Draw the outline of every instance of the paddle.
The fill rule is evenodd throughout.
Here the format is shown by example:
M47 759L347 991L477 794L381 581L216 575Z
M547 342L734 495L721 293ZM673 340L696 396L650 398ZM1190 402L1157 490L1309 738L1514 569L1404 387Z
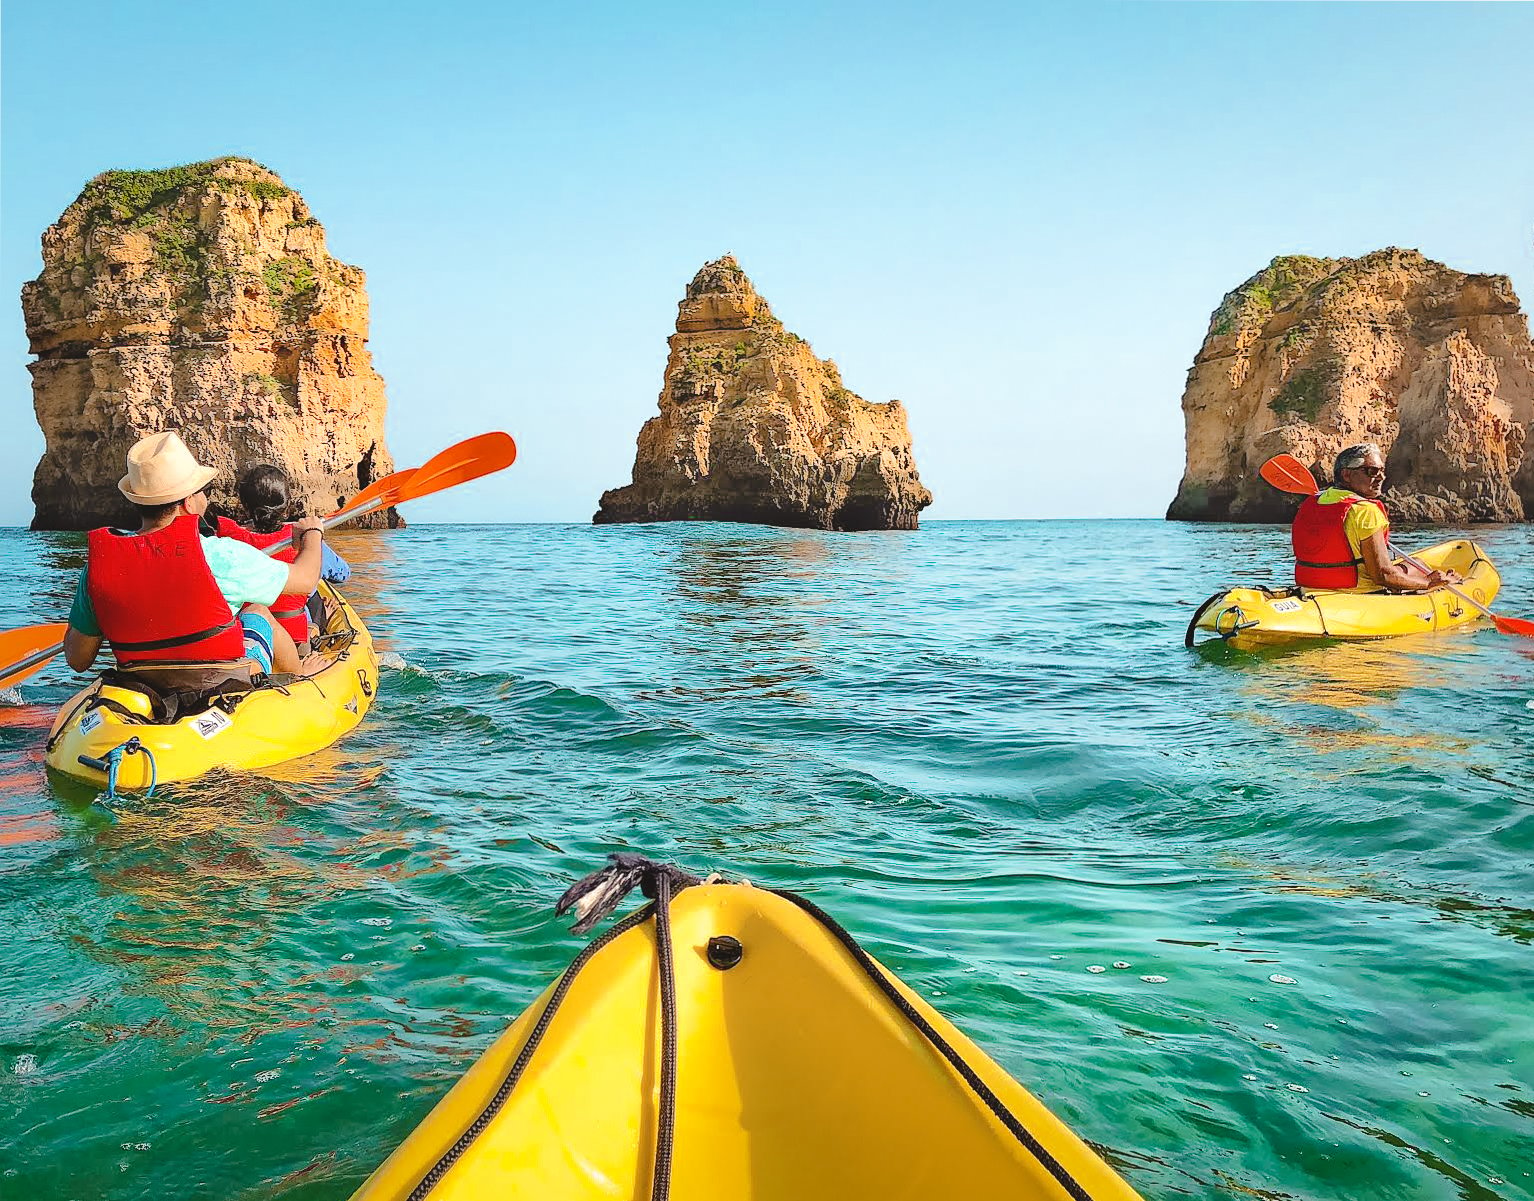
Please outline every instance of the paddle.
M472 437L445 449L418 468L397 472L374 483L365 492L377 489L362 505L363 493L323 521L323 528L328 530L351 519L442 491L504 469L514 463L517 452L515 443L509 434L497 431ZM292 544L285 540L265 549L265 553L273 556Z
M442 451L419 468L393 473L368 487L376 492L359 506L363 493L323 521L323 528L329 529L355 517L429 495L507 468L516 460L516 446L510 435L500 431L472 437ZM0 661L15 653L21 657L0 670L0 687L8 687L34 674L47 661L61 652L65 624L36 626L0 633ZM292 544L285 540L265 549L269 556Z
M446 449L413 471L402 484L378 494L370 508L358 511L371 511L423 497L504 469L515 461L517 453L515 442L507 433L496 431L472 437Z
M406 468L381 477L360 491L340 508L330 515L326 520L332 520L361 509L387 491L397 488L416 472L416 468Z
M16 660L0 671L0 689L8 688L31 675L44 663L62 650L62 639L67 626L64 622L19 628L0 633L0 660Z
M1319 489L1309 468L1292 454L1282 453L1269 459L1260 466L1259 475L1272 486L1286 492L1303 495L1314 495ZM1444 584L1446 589L1491 619L1497 629L1504 634L1534 637L1534 621L1501 616L1451 584ZM1401 559L1425 572L1431 572L1430 568L1412 555L1402 553Z

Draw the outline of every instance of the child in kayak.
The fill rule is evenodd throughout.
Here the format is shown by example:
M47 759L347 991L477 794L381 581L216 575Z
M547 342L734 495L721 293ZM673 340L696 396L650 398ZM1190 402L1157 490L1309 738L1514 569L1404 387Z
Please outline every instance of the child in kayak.
M217 524L217 535L237 539L263 549L291 538L293 524L290 520L292 484L284 470L270 465L260 465L246 472L237 483L236 491L250 524L248 528L226 517L219 517ZM322 622L321 602L317 592L309 596L283 595L272 607L273 615L291 634L302 655L310 653L310 620L317 628ZM350 578L350 567L341 556L328 546L323 546L320 579L335 584L343 583ZM294 553L290 546L273 556L284 562Z

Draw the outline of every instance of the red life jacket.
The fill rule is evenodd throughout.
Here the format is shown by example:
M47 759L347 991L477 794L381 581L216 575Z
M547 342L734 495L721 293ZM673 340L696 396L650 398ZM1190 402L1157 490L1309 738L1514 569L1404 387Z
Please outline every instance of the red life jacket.
M1356 587L1359 582L1359 569L1365 560L1356 556L1344 530L1346 515L1354 504L1369 503L1376 505L1388 520L1388 512L1382 502L1370 500L1350 493L1334 503L1319 504L1316 496L1307 497L1301 504L1292 524L1292 542L1295 558L1295 582L1303 587L1325 589L1343 589Z
M234 538L262 550L285 541L289 544L285 548L274 553L272 557L281 562L291 564L296 560L297 550L291 544L293 526L288 522L272 533L256 533L225 516L217 519L217 532L220 537ZM271 606L272 614L293 638L296 645L309 639L307 596L296 594L282 594Z
M122 535L104 527L88 532L87 592L99 626L120 664L167 661L213 662L239 660L245 656L243 631L216 583L200 543L197 516L184 514L162 529L146 534Z

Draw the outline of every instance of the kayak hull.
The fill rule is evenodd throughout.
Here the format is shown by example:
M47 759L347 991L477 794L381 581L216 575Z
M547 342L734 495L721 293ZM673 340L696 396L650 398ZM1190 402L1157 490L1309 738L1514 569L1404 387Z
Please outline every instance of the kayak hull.
M827 929L788 899L746 885L706 884L681 891L671 906L678 1036L672 1201L843 1201L847 1198L1069 1197L1062 1183L1014 1137ZM662 1057L654 921L646 921L614 937L584 964L510 1091L502 1088L555 990L546 991L477 1062L355 1194L354 1201L475 1201L512 1198L606 1201L650 1198ZM893 985L1090 1197L1126 1201L1137 1196L1088 1146L950 1023L885 970ZM710 943L723 937L739 940L740 960L726 969L710 962ZM467 1131L474 1136L423 1191L423 1182Z
M107 774L81 762L82 758L97 760L134 737L153 755L129 754L120 757L117 790L144 791L152 784L193 780L218 768L252 770L271 766L323 749L353 729L368 712L378 681L377 661L369 633L350 605L328 585L321 586L330 602L325 633L334 635L331 661L317 673L277 688L263 688L241 695L229 711L215 708L165 724L136 721L108 707L92 707L91 701L102 696L145 718L151 714L148 699L138 692L95 681L64 705L50 732L45 762L52 771L102 789L107 786Z
M1236 588L1211 596L1199 609L1187 632L1190 646L1199 632L1215 635L1237 647L1293 644L1324 639L1367 640L1446 631L1470 625L1481 618L1480 611L1444 587L1416 593L1355 592L1292 587L1274 590L1257 586ZM1490 606L1500 590L1500 574L1480 546L1471 540L1454 540L1417 552L1415 557L1435 569L1456 569L1465 579L1458 589L1482 604Z

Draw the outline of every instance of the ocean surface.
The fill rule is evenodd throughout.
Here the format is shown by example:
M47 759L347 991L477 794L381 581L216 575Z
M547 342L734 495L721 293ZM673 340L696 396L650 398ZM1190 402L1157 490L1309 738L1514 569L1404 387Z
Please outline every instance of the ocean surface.
M364 725L335 749L262 776L227 775L105 808L77 786L49 783L40 760L47 724L74 686L58 666L0 705L0 1196L19 1201L121 1198L344 1199L583 944L551 910L561 890L621 848L807 892L1107 1156L1146 1197L1485 1201L1534 1195L1534 641L1473 632L1279 653L1184 650L1182 632L1197 603L1224 584L1285 578L1285 530L1124 522L933 522L917 533L841 535L728 525L420 527L333 539L357 570L348 591L384 648L400 655ZM65 616L81 539L0 531L0 629ZM1505 575L1504 612L1534 617L1534 526L1476 532Z

